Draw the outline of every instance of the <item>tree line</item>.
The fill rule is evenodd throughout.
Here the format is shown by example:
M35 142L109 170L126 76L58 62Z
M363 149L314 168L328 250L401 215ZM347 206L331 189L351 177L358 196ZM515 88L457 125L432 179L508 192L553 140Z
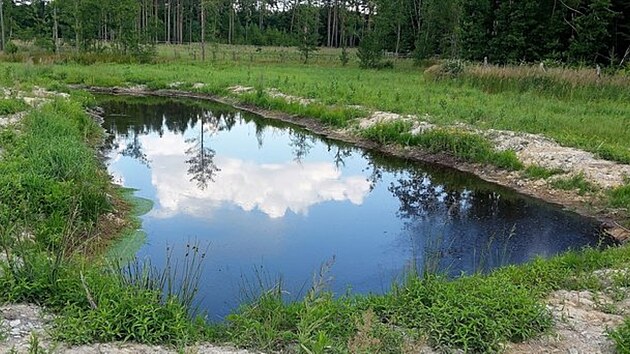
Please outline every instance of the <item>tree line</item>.
M284 46L299 46L306 55L320 46L347 48L363 45L368 52L390 52L395 55L412 55L419 59L436 57L491 61L497 63L535 62L545 60L619 65L627 62L630 51L630 0L29 0L0 0L0 25L3 49L13 39L34 40L39 46L54 51L64 42L81 51L97 51L107 48L126 53L138 51L155 43L213 42L217 43Z

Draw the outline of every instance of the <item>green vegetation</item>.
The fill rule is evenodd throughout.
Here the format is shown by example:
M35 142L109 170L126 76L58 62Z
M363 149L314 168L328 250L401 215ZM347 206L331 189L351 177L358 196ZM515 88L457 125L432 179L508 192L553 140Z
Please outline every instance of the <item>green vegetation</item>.
M546 179L555 175L562 174L565 172L560 169L549 169L539 166L532 165L527 167L524 171L525 177L532 179Z
M0 100L0 115L7 115L12 114L26 110L28 106L22 99L4 98Z
M306 66L296 63L256 63L236 65L220 61L210 65L173 63L152 65L95 64L90 67L72 64L64 65L42 65L0 64L0 81L5 85L35 85L59 89L68 84L80 84L103 87L145 85L152 89L169 88L170 83L181 82L180 89L219 95L229 95L227 88L237 85L255 87L259 90L275 88L286 94L319 101L315 110L344 111L342 107L359 105L365 109L416 115L439 125L465 123L480 129L499 129L540 134L554 139L563 145L575 147L596 153L604 158L626 163L630 161L630 120L630 85L627 79L621 76L597 78L593 71L566 70L535 74L549 79L538 85L517 84L520 77L534 71L516 68L514 76L506 76L510 69L490 68L483 69L467 68L465 73L455 78L440 80L425 77L420 69L407 65L389 71L366 71L358 69L356 64L343 67L339 64L324 66L318 65ZM306 114L303 108L278 102L270 104L280 110L286 105L289 113ZM252 103L264 98L247 96L242 99ZM355 115L345 113L334 126ZM203 88L192 89L197 82L205 84ZM564 92L560 97L551 92ZM592 77L592 85L584 80ZM482 86L477 83L488 81ZM338 117L339 112L330 114Z
M240 95L237 99L243 103L266 109L280 111L299 116L314 118L320 120L324 123L339 128L346 127L349 121L356 118L364 116L366 113L359 109L343 107L333 107L324 105L320 103L309 103L305 104L300 102L290 102L280 97L273 97L263 92L258 92Z
M613 207L624 208L628 211L630 211L630 182L624 186L619 187L614 189L610 192L611 203Z
M0 163L0 247L7 260L2 266L0 300L6 302L23 302L39 304L58 314L52 336L73 343L84 343L98 341L131 340L147 343L185 344L200 339L208 328L204 321L193 321L190 316L189 292L163 293L164 279L179 279L177 274L165 274L154 271L150 265L138 266L133 273L122 267L111 267L97 259L87 258L121 230L104 223L103 214L125 208L120 192L111 186L109 177L93 150L102 139L102 129L85 114L78 95L74 100L56 100L30 112L24 119L19 132L3 131L0 145L5 152ZM182 289L190 289L183 280ZM199 261L194 257L189 260L193 263Z
M591 193L598 190L597 186L594 185L585 179L583 174L579 174L569 178L562 178L556 179L550 184L555 188L566 190L577 190L579 194Z
M397 122L377 124L361 132L365 137L383 144L390 143L397 143L408 146L420 146L434 153L447 153L466 161L486 163L510 170L518 170L523 167L513 151L505 151L499 152L494 149L491 143L479 135L453 129L436 129L416 135L410 134L411 123L398 121Z
M617 352L620 354L626 354L630 353L630 318L625 320L623 325L610 333L610 337L615 341Z
M265 292L251 304L247 304L227 319L227 323L217 332L222 339L242 346L264 350L292 349L296 351L317 352L326 346L333 352L344 352L350 348L379 348L387 342L386 353L400 353L406 348L413 348L425 342L442 349L460 348L467 352L496 352L501 350L501 344L509 340L518 342L541 334L551 327L551 318L540 301L551 291L560 289L601 291L602 287L600 280L593 277L592 272L602 268L622 269L630 265L630 250L626 247L601 250L589 249L567 253L549 260L537 259L525 265L504 267L488 275L477 274L452 280L431 274L420 275L412 274L385 296L349 296L333 299L330 293L313 290L301 301L285 303L280 285ZM628 341L627 331L623 328L613 334L622 340ZM615 280L615 286L621 289L629 283Z
M613 70L622 69L627 62L630 33L627 16L630 6L625 0L574 0L570 2L552 2L541 4L535 0L496 3L489 0L338 0L333 1L295 0L254 1L250 0L177 0L175 5L166 1L109 0L8 1L0 10L6 22L2 26L2 48L10 56L19 55L22 48L15 44L19 41L30 41L42 52L64 53L71 50L82 53L112 53L132 58L139 63L154 59L156 43L196 43L203 42L265 46L299 46L306 63L313 51L320 47L361 47L376 55L361 56L366 67L383 67L391 63L379 60L379 53L388 52L393 57L412 56L419 60L435 57L481 61L486 58L493 63L543 62L549 66L566 63L591 65L597 63L609 66ZM202 44L190 49L196 60L217 57L212 48L206 57L206 45Z

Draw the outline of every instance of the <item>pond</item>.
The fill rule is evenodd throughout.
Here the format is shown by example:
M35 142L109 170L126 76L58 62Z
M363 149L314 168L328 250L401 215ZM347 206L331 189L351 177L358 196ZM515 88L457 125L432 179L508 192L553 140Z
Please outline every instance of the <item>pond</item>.
M200 245L209 252L202 265L203 274L199 286L199 307L218 321L253 294L281 278L289 298L298 299L310 288L315 273L325 270L323 277L334 294L355 293L382 293L411 269L442 272L454 276L524 262L538 256L547 257L568 250L598 244L598 224L549 204L526 197L458 171L397 159L325 139L293 126L266 119L219 104L189 100L103 96L98 98L105 111L104 127L111 134L108 167L116 182L137 190L136 195L154 201L153 209L141 218L146 239L135 252L140 259L150 258L157 267L166 265L168 247L176 261L185 255L187 244Z

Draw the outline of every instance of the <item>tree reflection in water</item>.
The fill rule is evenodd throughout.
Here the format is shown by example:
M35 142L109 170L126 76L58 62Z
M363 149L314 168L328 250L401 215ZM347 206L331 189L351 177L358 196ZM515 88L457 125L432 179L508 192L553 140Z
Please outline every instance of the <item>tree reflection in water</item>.
M215 134L219 129L219 122L214 117L211 112L205 112L197 117L200 127L198 137L187 139L185 142L193 145L184 153L189 157L185 162L189 165L188 172L191 182L196 182L199 189L203 190L207 188L209 183L214 182L214 178L216 174L221 169L215 164L214 159L217 152L205 144L209 143L205 138L206 132L211 136Z

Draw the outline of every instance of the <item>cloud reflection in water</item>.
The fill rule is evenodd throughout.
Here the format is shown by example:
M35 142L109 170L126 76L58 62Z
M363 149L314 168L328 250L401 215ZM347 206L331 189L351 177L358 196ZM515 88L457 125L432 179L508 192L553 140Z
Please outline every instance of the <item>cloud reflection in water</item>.
M156 189L157 203L151 215L162 218L170 217L182 213L199 217L207 217L210 211L225 203L236 205L246 211L259 210L272 218L282 218L288 211L307 216L310 206L329 201L349 201L356 205L362 204L370 189L370 183L362 176L343 177L341 172L333 163L323 162L292 162L269 164L261 164L250 161L216 155L214 163L221 169L207 189L199 189L197 185L187 174L188 168L182 153L189 147L180 135L166 133L161 137L149 135L140 138L146 155L150 160L161 162L152 166L152 183Z

